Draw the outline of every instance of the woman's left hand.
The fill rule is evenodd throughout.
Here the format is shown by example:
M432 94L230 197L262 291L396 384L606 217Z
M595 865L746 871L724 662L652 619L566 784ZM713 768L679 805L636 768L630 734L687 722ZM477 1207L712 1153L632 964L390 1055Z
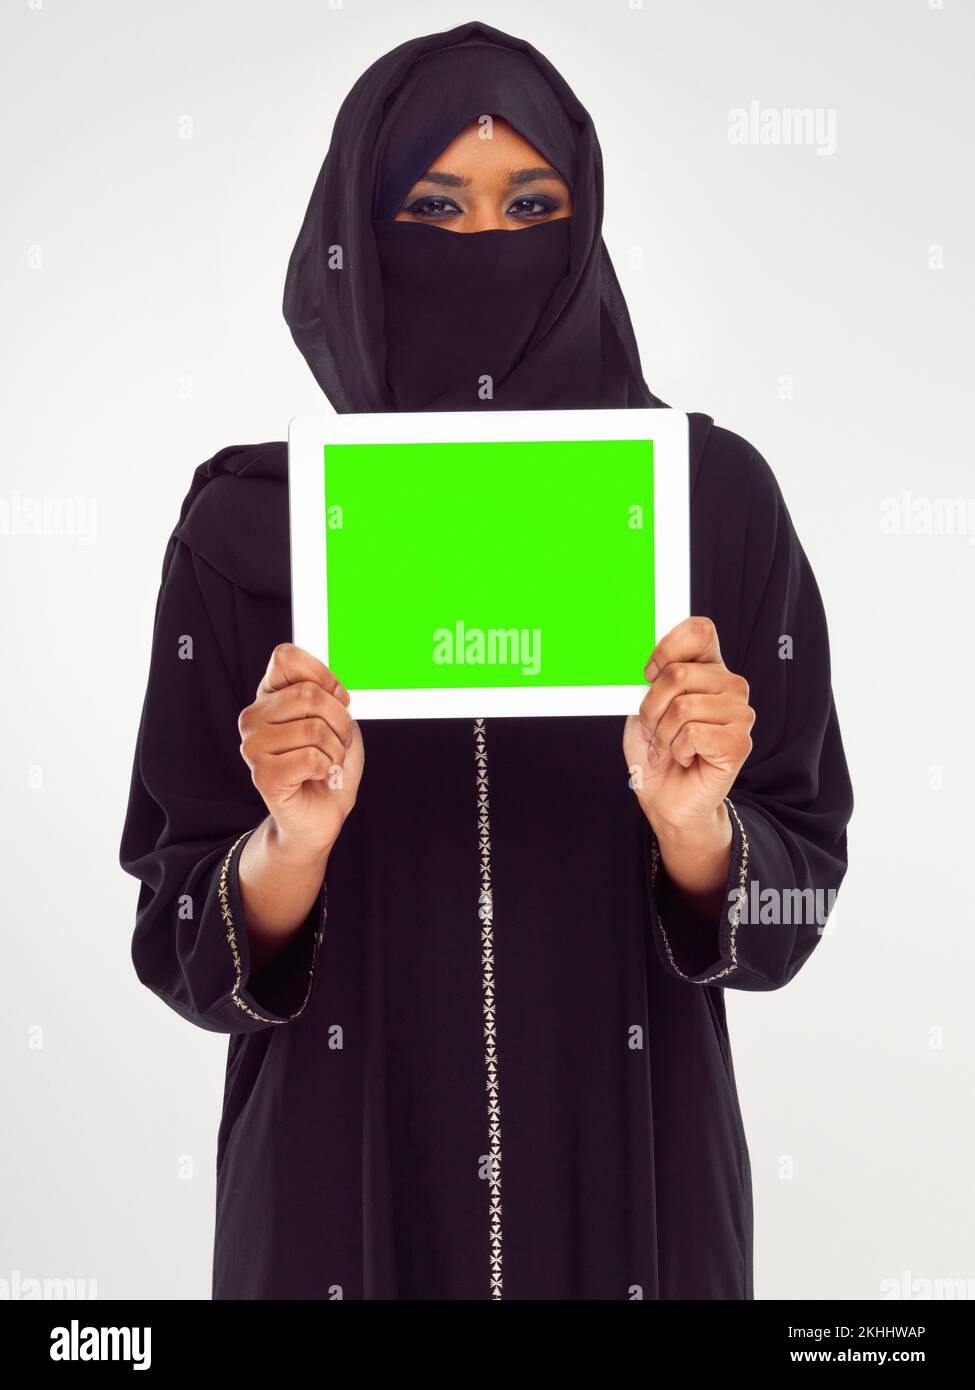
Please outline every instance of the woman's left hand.
M752 748L750 733L756 715L749 702L749 685L743 677L728 670L721 657L718 636L714 623L706 617L690 617L673 628L656 646L644 671L652 686L641 703L639 714L627 717L622 744L635 793L662 846L669 841L706 854L716 846L716 836L727 843L731 832L723 802Z

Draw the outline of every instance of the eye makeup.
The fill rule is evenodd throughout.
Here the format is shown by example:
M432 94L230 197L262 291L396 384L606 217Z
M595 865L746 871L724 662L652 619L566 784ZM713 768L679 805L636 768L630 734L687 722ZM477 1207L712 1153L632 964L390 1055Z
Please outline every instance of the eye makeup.
M520 193L504 210L505 218L525 222L545 219L563 210L565 201L549 194L539 193ZM423 194L407 202L402 209L403 214L429 221L442 221L466 215L466 211L453 198L440 194Z

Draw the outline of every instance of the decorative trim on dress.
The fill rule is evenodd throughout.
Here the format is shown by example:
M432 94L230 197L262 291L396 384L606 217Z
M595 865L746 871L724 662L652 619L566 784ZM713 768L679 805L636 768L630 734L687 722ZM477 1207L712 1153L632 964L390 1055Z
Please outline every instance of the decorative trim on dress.
M221 865L217 892L220 905L220 910L235 971L235 979L231 996L232 1002L251 1018L259 1022L270 1024L281 1024L298 1017L306 1007L311 993L319 944L323 941L324 924L327 914L327 899L323 901L322 919L315 929L311 964L309 968L308 983L304 998L296 1011L286 1017L270 1018L255 1011L239 996L242 980L242 965L230 901L229 871L236 850L254 830L250 829L239 836L231 846Z
M495 1001L493 910L490 825L485 727L484 719L476 719L473 724L480 879L478 914L481 926L481 968L488 1124L489 1248L490 1295L493 1300L502 1300L503 1270L501 1184L501 1123Z
M678 966L668 937L659 914L654 908L654 915L663 940L669 962L676 973L684 979L697 984L708 985L720 980L738 968L737 955L737 932L746 895L749 854L749 843L747 834L735 807L729 798L725 796L724 800L733 818L740 836L740 852L737 896L731 913L728 943L729 964L719 971L703 979L697 979L688 975ZM657 838L651 828L651 891L655 886L660 854Z

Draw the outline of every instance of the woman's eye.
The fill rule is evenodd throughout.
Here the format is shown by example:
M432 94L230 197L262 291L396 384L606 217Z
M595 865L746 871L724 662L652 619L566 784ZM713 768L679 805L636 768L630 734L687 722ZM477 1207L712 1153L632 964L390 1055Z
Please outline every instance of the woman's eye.
M542 197L523 197L512 203L508 209L508 214L521 218L532 218L546 216L558 210L559 204L554 200Z
M426 197L417 200L404 209L409 215L431 218L440 218L459 215L462 210L451 199L440 197Z

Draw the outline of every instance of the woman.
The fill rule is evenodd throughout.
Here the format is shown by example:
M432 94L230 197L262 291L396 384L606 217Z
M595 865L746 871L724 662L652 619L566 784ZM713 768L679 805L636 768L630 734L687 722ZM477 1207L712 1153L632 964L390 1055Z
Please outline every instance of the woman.
M198 469L166 554L121 861L142 883L132 953L139 977L189 1022L230 1035L223 1116L218 1139L215 1298L751 1299L751 1181L725 1020L723 989L770 990L788 983L819 941L821 921L766 926L747 914L755 895L835 891L844 875L851 793L830 686L827 630L814 578L768 466L747 442L692 415L692 614L650 654L647 697L629 718L445 720L354 722L354 699L313 655L291 647L285 444L228 447ZM344 103L288 269L284 314L317 380L337 411L653 406L618 283L601 239L602 161L590 119L559 75L530 45L475 22L403 45L368 69Z

